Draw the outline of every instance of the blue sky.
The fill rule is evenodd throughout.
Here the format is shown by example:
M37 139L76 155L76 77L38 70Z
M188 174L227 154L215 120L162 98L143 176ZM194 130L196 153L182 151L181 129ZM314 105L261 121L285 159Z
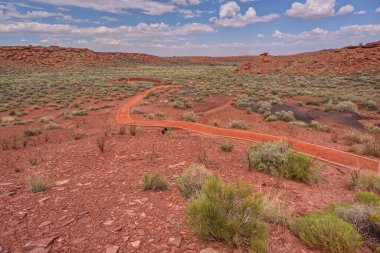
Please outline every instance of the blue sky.
M24 0L8 1L0 0L0 45L41 45L45 46L56 45L67 47L82 47L102 51L141 52L164 56L181 55L210 55L214 56L231 55L249 55L267 52L274 54L288 54L343 46L380 40L380 0L237 0L233 1L217 0L52 0Z

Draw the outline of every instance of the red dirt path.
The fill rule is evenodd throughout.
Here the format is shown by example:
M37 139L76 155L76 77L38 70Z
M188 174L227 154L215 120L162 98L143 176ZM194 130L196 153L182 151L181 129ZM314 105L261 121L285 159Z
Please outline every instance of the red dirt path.
M168 86L168 84L161 83L154 79L134 78L130 78L128 81L143 80L156 82L154 87L135 96L124 104L119 110L116 116L116 123L150 127L161 127L178 128L200 133L225 137L230 138L246 140L263 143L264 142L282 140L291 144L293 149L300 152L320 160L324 161L350 169L359 168L373 171L380 175L380 161L378 160L369 158L330 148L309 143L283 136L277 136L247 131L233 129L219 128L202 124L182 121L176 121L164 120L160 121L154 120L136 120L132 118L129 112L131 107L140 101L150 92L160 88Z

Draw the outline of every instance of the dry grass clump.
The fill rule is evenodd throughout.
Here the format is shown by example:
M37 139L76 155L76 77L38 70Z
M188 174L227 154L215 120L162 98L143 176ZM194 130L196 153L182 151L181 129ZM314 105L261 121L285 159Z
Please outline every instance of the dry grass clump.
M182 173L177 177L175 178L175 182L182 196L189 198L194 196L200 191L203 184L212 174L206 169L205 165L201 164L198 164L194 163L196 164L191 164L186 171Z
M223 144L221 144L220 149L225 152L232 152L234 148L234 144L226 140L226 141L223 142Z
M229 126L230 128L241 129L248 129L248 125L245 121L241 120L232 120L229 122Z
M168 186L168 185L165 178L160 174L158 173L147 173L149 174L145 174L142 179L141 186L142 190L146 191L147 190L151 190L155 191L166 190Z
M50 185L43 177L39 176L33 176L29 182L30 187L32 192L35 193L45 191L49 189L50 187Z
M183 113L182 118L182 120L190 122L196 122L196 121L198 117L192 110L191 112L187 112Z

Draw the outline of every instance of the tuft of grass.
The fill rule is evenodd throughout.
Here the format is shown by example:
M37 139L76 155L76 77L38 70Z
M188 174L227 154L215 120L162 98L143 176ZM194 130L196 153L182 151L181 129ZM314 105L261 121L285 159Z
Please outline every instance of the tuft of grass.
M196 122L197 118L197 116L192 110L191 112L187 112L183 113L182 118L182 120L190 122Z
M241 129L248 129L248 125L245 121L241 120L232 120L229 122L229 126L230 128Z
M180 192L183 197L189 198L194 196L200 191L203 184L212 174L206 169L205 165L201 164L196 164L196 163L190 165L187 170L174 179L176 180L175 181L176 185Z
M100 152L104 152L106 144L106 140L107 141L106 135L102 135L98 137L96 141L96 144L100 151Z
M125 135L126 133L127 128L126 125L121 125L118 130L118 134L121 135Z
M40 117L39 121L42 123L48 123L54 121L54 117L52 116L44 116Z
M356 171L351 174L351 177L348 183L348 188L363 191L375 191L379 193L380 193L380 177L378 176L373 175L369 175L362 173L359 172L361 171Z
M141 186L142 190L146 191L149 190L157 191L162 190L166 190L168 186L166 180L161 174L157 173L148 173L143 176Z
M311 165L311 159L305 155L293 151L288 144L281 141L271 142L258 145L252 148L247 156L249 168L252 169L254 168L259 171L279 177L298 181L310 184L317 182L318 179L316 174L310 169Z
M280 192L281 193L269 194L263 196L262 210L261 217L263 220L269 223L276 224L280 224L286 226L288 226L291 222L293 218L293 211L291 207L287 207L282 199L282 193Z
M24 131L24 136L27 137L38 136L42 134L42 130L39 128L35 128L37 129L28 129Z
M43 177L37 175L32 177L29 183L31 190L34 193L36 193L48 190L50 188L50 184L46 181L43 178Z
M220 241L246 249L250 249L253 252L266 252L267 238L267 230L266 226L259 218L262 211L261 207L263 200L262 195L252 195L251 190L251 185L239 181L232 183L225 184L216 176L212 176L204 182L200 193L195 198L191 199L186 208L186 212L189 224L198 237L204 240L211 240Z
M134 107L132 108L131 109L131 113L134 114L144 114L143 110L139 107Z
M352 112L357 113L358 110L357 105L350 101L342 101L337 104L336 107L335 107L338 112Z
M296 233L298 237L310 247L318 248L326 252L339 253L354 253L362 246L362 240L360 235L353 226L336 215L329 212L316 212L307 214L303 217L297 218L291 225L291 229Z
M324 132L329 132L330 130L328 126L324 125L317 121L313 120L314 121L311 121L310 125L309 123L310 128L318 130Z
M380 206L380 197L376 195L369 192L359 192L355 195L355 199L354 199L356 202L368 205Z
M234 144L228 141L224 141L224 142L225 143L221 144L220 149L225 152L232 152L234 148Z
M60 129L63 127L57 123L56 123L52 121L49 122L43 127L47 130L53 130Z
M363 135L361 133L353 131L350 131L343 136L343 140L344 140L346 145L361 144L367 142L368 142L372 139L370 138L372 137Z
M129 128L128 129L131 136L136 136L137 132L137 126L135 125L129 125Z
M366 143L365 144L363 148L362 153L364 155L370 156L379 157L380 157L380 141L371 141Z

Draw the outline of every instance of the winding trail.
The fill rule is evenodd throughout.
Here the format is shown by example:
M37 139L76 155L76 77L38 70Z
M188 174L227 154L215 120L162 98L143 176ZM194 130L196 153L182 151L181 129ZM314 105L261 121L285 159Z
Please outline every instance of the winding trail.
M118 111L116 117L117 123L149 127L159 127L178 128L194 132L211 135L256 142L261 143L271 141L282 140L291 144L293 149L299 152L314 158L349 169L363 169L372 171L379 175L380 171L380 162L379 160L342 151L335 149L306 142L282 136L278 136L234 129L220 128L202 124L183 121L155 120L137 120L132 118L129 112L131 107L143 99L148 93L163 87L168 87L170 84L160 82L159 80L145 78L123 78L118 81L150 81L154 82L155 87L138 94L127 101Z

